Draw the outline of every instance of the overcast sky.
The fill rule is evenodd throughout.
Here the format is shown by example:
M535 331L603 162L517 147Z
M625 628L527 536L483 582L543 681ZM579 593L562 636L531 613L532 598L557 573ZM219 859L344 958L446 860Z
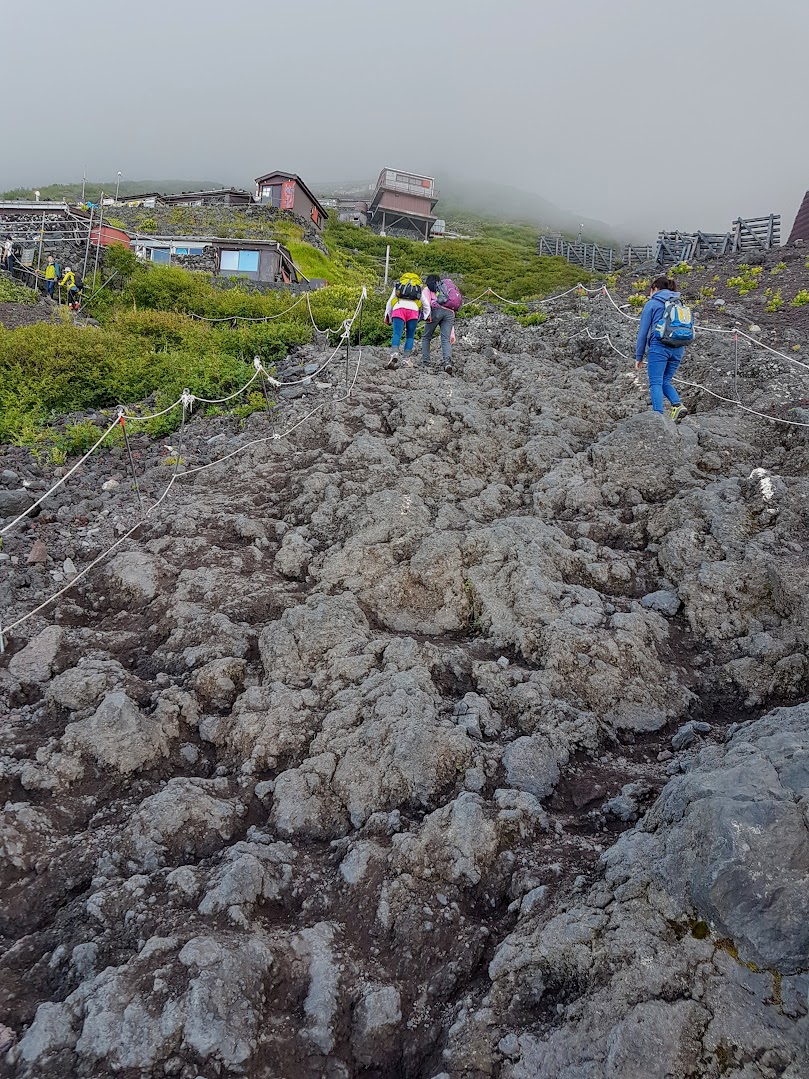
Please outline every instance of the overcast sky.
M437 0L427 4L390 0L132 0L122 3L81 0L45 8L0 0L3 84L0 118L0 188L79 179L111 179L209 179L250 187L254 176L278 167L298 172L312 182L375 177L383 165L485 181L486 176L538 194L575 213L651 234L661 227L725 229L733 217L782 212L787 232L809 181L809 138L807 134L809 3L805 0L678 0L670 5L639 0Z

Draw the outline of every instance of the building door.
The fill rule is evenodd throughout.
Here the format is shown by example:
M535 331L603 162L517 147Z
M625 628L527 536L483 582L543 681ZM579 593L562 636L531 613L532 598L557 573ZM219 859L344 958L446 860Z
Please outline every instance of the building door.
M261 192L261 202L280 209L282 194L282 184L274 184L272 185L263 185Z

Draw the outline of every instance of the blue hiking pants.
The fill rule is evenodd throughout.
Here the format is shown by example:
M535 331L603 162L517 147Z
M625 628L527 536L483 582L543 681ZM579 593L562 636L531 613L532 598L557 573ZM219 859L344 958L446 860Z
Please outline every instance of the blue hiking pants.
M684 348L672 349L662 345L658 346L650 345L647 358L648 376L651 400L654 411L662 414L664 410L664 397L673 405L680 404L680 398L672 383L673 378L683 358Z
M405 320L394 316L392 320L393 332L391 346L394 350L398 349L402 339L403 331L405 334L404 354L408 354L413 352L415 334L418 323L418 319Z

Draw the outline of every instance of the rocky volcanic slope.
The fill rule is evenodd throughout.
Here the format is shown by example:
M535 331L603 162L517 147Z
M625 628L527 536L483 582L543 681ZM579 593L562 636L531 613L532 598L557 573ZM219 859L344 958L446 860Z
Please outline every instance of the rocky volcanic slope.
M498 314L465 323L456 378L382 370L384 353L367 349L352 400L330 403L289 438L262 443L224 465L181 481L139 535L12 641L0 664L0 689L9 707L2 733L0 1020L18 1035L2 1073L16 1079L369 1077L545 1079L799 1079L809 1074L809 707L807 699L809 428L774 424L690 391L695 413L678 429L650 414L633 369L582 329L626 347L633 329L599 300L572 300L555 321L529 330ZM29 528L8 537L0 570L5 624L51 591L68 556L80 566L131 520L132 495L100 487L123 462L103 456ZM787 418L785 402L807 396L805 375L775 357L746 355L735 388L725 340L700 340L685 376ZM240 434L227 420L192 422L185 452L190 464L268 433L261 414ZM159 493L168 473L155 448L140 447L144 492ZM8 513L27 465L12 457L2 504ZM48 547L46 566L25 565L35 533ZM305 413L308 398L278 411L276 430Z

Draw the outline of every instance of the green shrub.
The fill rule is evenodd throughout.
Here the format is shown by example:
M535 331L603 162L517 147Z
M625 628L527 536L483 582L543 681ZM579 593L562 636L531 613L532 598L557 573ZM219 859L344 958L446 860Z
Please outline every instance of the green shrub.
M390 281L407 270L452 276L465 295L475 297L490 288L521 305L514 309L524 325L541 325L548 314L532 309L530 302L568 289L591 275L559 258L540 258L536 252L537 230L527 226L482 222L475 240L439 240L429 245L396 237L386 238L348 224L330 221L324 236L329 256L303 242L303 228L285 217L261 221L240 216L224 227L229 234L237 227L247 235L282 236L305 275L327 278L330 288L308 294L308 303L285 290L260 291L239 279L232 288L217 287L207 275L171 266L144 264L122 245L106 251L104 273L87 282L87 296L114 271L115 283L99 292L92 309L101 327L75 326L66 311L62 321L0 332L0 441L36 446L45 442L57 456L81 453L98 437L99 429L86 420L61 431L51 425L55 416L151 400L147 411L159 411L174 402L185 387L200 397L223 398L245 384L253 372L252 358L258 355L269 370L293 348L311 341L314 333L309 308L318 327L332 331L328 340L336 345L344 322L355 312L361 284L369 286L362 317L352 328L352 343L388 344L391 330L382 320L390 286L382 287L386 245L391 245ZM199 211L175 208L166 214L132 217L143 231L155 232L166 217L176 230L201 229ZM128 423L154 437L163 437L178 427L182 411L178 408L159 418ZM222 407L244 417L265 403L253 387L249 396ZM0 279L0 297L36 303L37 293ZM466 303L459 316L466 319L486 310L485 305ZM122 440L117 428L110 434L110 445ZM203 228L209 233L216 227L211 214Z
M103 430L89 420L85 420L67 426L63 435L58 440L57 444L70 456L83 456L96 442L101 437Z
M791 303L791 306L799 307L809 303L809 290L805 289L801 289L797 294Z
M141 261L131 249L121 244L113 244L105 250L105 269L108 275L116 272L122 285L136 274L148 272L148 265Z
M762 267L756 267L752 268L747 264L740 264L739 269L740 273L736 276L731 277L726 281L729 288L738 290L738 293L741 297L747 295L758 287L758 278L762 271Z
M774 291L768 288L765 293L767 300L765 307L765 311L772 313L776 312L784 306L784 300L780 289Z
M29 288L5 276L0 276L0 302L5 302L19 303L29 305L33 305L37 303L39 299L39 295L37 291Z

